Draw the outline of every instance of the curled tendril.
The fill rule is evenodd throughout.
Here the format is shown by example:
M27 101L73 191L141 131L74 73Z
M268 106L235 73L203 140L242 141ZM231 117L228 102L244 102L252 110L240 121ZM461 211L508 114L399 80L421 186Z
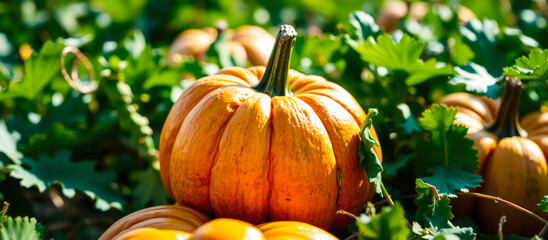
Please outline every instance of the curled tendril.
M92 65L88 58L77 48L71 46L67 46L62 50L60 60L59 60L61 72L64 78L71 87L77 91L84 94L89 94L94 93L101 87L103 80L102 78L97 81L95 78L95 73ZM86 69L89 75L89 81L86 85L81 81L78 75L77 67L80 62ZM76 58L74 62L71 70L71 74L69 75L65 67L65 58L69 53L73 54Z

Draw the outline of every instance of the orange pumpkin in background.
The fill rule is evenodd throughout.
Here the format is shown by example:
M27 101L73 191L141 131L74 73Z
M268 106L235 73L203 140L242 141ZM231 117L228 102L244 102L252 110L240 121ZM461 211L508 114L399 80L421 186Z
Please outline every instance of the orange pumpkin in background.
M114 239L128 232L136 229L149 228L157 229L155 230L146 230L138 235L151 236L158 234L163 235L167 234L172 235L180 235L180 233L173 232L167 233L159 233L156 230L161 229L169 230L173 231L192 232L202 225L210 220L206 215L194 209L185 206L167 205L143 209L130 214L120 219L110 226L101 236L98 240L109 240ZM128 235L127 238L121 238L124 239L145 239L143 238L128 238L133 235Z
M518 107L521 89L521 83L518 79L506 78L504 94L502 98L502 102L484 97L478 97L464 93L451 94L442 99L440 103L458 107L455 123L465 125L468 129L468 137L474 140L474 146L478 151L477 155L479 164L477 172L483 176L484 181L476 191L482 193L499 197L517 204L544 217L548 216L537 208L537 204L542 200L542 196L548 194L548 170L546 157L548 156L548 113L535 112L527 115L520 120L518 116ZM474 214L480 231L493 234L497 232L500 216L505 215L507 219L503 227L504 234L517 234L521 236L533 235L541 230L544 225L530 216L506 205L483 199L474 199L471 203L468 197L467 206Z
M160 164L162 181L169 193L179 204L189 206L219 217L237 218L254 224L270 221L290 220L304 222L326 229L341 229L352 220L343 216L335 216L335 211L341 209L357 214L374 194L374 187L368 182L365 170L359 167L358 147L360 127L366 115L354 98L343 88L318 76L309 76L289 69L290 54L296 38L296 32L291 26L283 25L278 35L267 68L257 66L245 69L236 67L222 69L219 73L200 79L184 91L172 108L163 128L160 139ZM374 147L375 151L382 161L381 148ZM370 133L377 138L373 128Z
M227 47L230 54L245 63L249 63L252 65L266 65L271 50L274 43L274 39L270 33L259 27L255 26L242 26L233 31L228 30L224 24L218 24L216 29L209 28L203 29L190 29L183 32L175 39L170 48L167 57L167 64L174 66L185 57L192 57L202 61L206 61L206 52L215 41L219 34L226 34L228 38Z

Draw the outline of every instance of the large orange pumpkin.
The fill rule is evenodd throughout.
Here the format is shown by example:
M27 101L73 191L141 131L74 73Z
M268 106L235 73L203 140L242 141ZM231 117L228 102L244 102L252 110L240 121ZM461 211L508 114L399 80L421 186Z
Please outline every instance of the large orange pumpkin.
M455 123L464 125L468 127L468 136L475 141L474 146L478 150L479 172L483 177L484 181L477 191L483 193L504 198L538 214L543 214L536 206L544 195L548 194L548 170L546 158L548 154L548 113L534 112L519 120L518 115L518 107L521 88L521 83L518 79L506 78L502 102L484 97L478 97L463 93L456 93L447 96L439 102L452 106L458 107ZM471 204L475 205L475 217L482 232L493 233L497 232L500 217L504 214L508 218L502 231L506 234L533 235L541 230L542 224L530 216L503 204L497 204L492 201L480 199Z
M365 171L359 167L358 147L360 126L366 115L354 98L341 87L318 76L308 76L289 69L289 59L296 36L295 30L291 26L283 25L279 33L267 67L227 68L212 76L202 78L186 89L172 108L163 128L160 140L160 164L162 181L170 194L179 204L190 206L219 217L227 217L239 219L256 224L267 221L293 220L309 223L327 230L335 219L335 210L342 209L357 214L373 194L372 184L367 182ZM346 226L352 219L337 216L336 227ZM382 159L380 148L375 148L377 155ZM376 138L374 128L370 133Z
M227 34L228 40L227 44L228 52L236 58L254 65L266 65L270 51L274 43L274 39L270 33L259 27L255 26L242 26L233 31L221 28L213 29L209 28L203 29L190 29L183 32L175 39L170 48L167 58L168 65L174 65L181 60L183 56L190 56L198 59L202 61L206 61L206 52L217 38L219 34Z
M118 220L105 231L98 240L110 240L122 235L132 230L144 228L165 229L175 231L192 232L202 225L210 220L206 215L194 209L185 206L167 205L143 209L130 214ZM147 230L142 233L143 236L148 236L151 234L158 234L162 235L166 233L158 233L157 231Z

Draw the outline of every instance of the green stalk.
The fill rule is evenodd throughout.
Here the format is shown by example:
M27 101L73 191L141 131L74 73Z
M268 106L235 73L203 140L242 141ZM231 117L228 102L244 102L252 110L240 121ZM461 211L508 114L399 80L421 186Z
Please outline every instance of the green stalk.
M508 137L512 137L516 136L527 137L527 132L522 129L519 124L518 108L522 85L521 81L519 79L511 77L506 77L505 80L504 93L503 93L501 105L494 124L486 130L496 135L500 139Z
M289 25L282 25L278 34L263 76L259 83L254 88L256 91L264 93L272 97L277 96L291 96L292 94L289 88L289 81L288 74L291 54L296 38L297 34L294 28Z

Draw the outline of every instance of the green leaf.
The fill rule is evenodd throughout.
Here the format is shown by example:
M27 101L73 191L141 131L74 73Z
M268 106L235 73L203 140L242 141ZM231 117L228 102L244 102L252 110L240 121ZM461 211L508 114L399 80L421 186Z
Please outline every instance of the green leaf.
M121 196L121 192L113 188L111 184L116 181L117 175L113 172L98 172L94 171L95 161L88 161L74 162L70 161L71 151L61 151L52 156L40 154L37 161L27 158L23 159L24 164L29 166L30 170L25 169L22 165L13 164L7 166L12 170L10 174L13 178L21 179L21 186L28 188L36 186L40 192L44 192L50 186L56 184L60 184L64 195L70 198L74 197L76 189L82 191L92 199L96 200L95 205L96 208L104 211L114 208L120 209L122 201Z
M10 133L8 129L7 128L5 121L1 120L0 121L0 152L4 153L11 161L17 164L20 164L23 156L23 154L17 151L17 142L19 141L20 137L19 133L15 132Z
M419 119L419 125L424 132L422 133L428 133L428 137L418 137L415 154L414 161L416 168L416 172L419 177L426 177L434 185L445 193L453 195L455 189L464 190L468 187L475 187L482 179L472 173L478 168L476 153L478 151L473 148L474 141L466 137L467 128L461 125L454 125L453 122L458 109L453 107L448 107L442 104L434 104L431 108L423 112L423 117Z
M450 221L454 217L451 211L450 201L448 196L444 193L440 198L435 188L433 188L418 178L416 181L416 192L418 193L418 197L413 201L418 208L416 214L416 219L424 224L424 226L437 236L443 235L447 239L453 239L453 235L461 239L475 239L475 234L472 228L468 227L462 227L454 226ZM413 232L414 232L420 235L421 227L416 224L413 224Z
M434 58L429 59L424 63L420 58L425 46L423 43L413 39L407 35L403 36L397 45L389 34L378 35L375 44L371 41L366 41L361 44L352 44L351 46L360 54L362 59L367 62L375 65L385 67L393 71L403 71L407 77L404 82L408 85L414 85L419 84L431 78L438 76L448 76L454 73L450 67L442 63L438 63Z
M463 41L469 45L471 49L475 54L474 62L485 67L490 74L496 76L501 75L504 64L505 54L497 48L499 29L497 23L491 20L483 20L483 22L476 19L472 19L465 25L459 28L460 33L464 36Z
M15 219L11 217L7 217L6 221L1 224L0 229L0 240L14 240L18 239L33 240L39 240L43 238L41 230L43 230L40 224L38 224L36 218L23 217L23 218L19 216L15 218Z
M482 19L487 18L493 19L502 24L506 22L506 13L503 12L504 7L501 7L500 2L496 0L484 0L480 1L470 0L463 0L458 2L463 6L471 10L475 15L478 19Z
M450 163L457 163L462 164L465 170L471 172L478 168L477 163L476 151L473 147L473 140L466 138L467 128L461 125L454 125L453 122L458 109L454 107L448 107L443 104L433 104L431 108L423 112L423 117L419 119L419 125L423 131L427 131L430 135L427 139L419 138L416 151L415 164L418 166L421 173L426 173L426 169L437 166L442 166L449 167Z
M426 182L431 185L436 186L440 194L446 194L452 197L456 197L455 190L463 192L468 192L468 188L473 188L478 187L482 181L481 176L475 174L468 171L464 170L462 164L454 163L446 167L442 166L438 166L427 169L431 176L421 178Z
M45 153L51 153L59 151L59 150L68 148L74 145L78 140L74 132L68 129L60 122L54 123L44 134L36 133L29 137L29 143L26 145L20 145L19 149L26 154Z
M389 162L383 162L384 174L387 176L396 176L397 171L401 168L405 167L411 158L412 159L414 156L414 154L408 154L410 155L405 155L398 157L397 161Z
M98 2L100 2L103 6L106 11L112 19L113 22L121 23L125 23L130 22L136 19L137 17L143 10L146 6L149 0L102 0Z
M122 72L123 72L126 82L136 90L140 90L143 84L152 71L157 68L158 62L159 57L154 54L152 48L147 45L140 53L137 58L130 57L127 61L127 67L124 68Z
M527 57L523 56L516 59L516 65L512 67L504 67L504 73L505 75L519 78L523 80L532 79L539 79L545 81L548 76L548 50L543 50L536 48L529 53Z
M375 239L398 240L406 239L410 232L404 217L404 209L398 202L392 207L387 206L382 209L381 213L374 216L368 216L364 214L360 215L357 225L359 230L358 236L363 240Z
M360 167L365 169L369 182L375 183L375 189L377 193L383 196L381 186L382 182L381 175L383 168L381 163L373 148L374 146L378 147L380 146L376 139L373 138L370 131L372 124L372 117L376 116L379 112L375 109L369 109L367 115L360 132L360 139L361 137L359 148L360 163Z
M353 28L353 32L358 39L359 43L365 42L370 37L376 38L381 32L380 28L375 22L374 18L370 15L362 11L355 11L349 15L350 20L349 21Z
M455 85L464 84L466 91L473 92L479 95L485 95L489 97L494 99L498 98L498 94L503 88L503 86L497 86L495 85L498 79L492 76L484 67L474 63L469 64L464 66L458 67L453 68L458 74L450 79L449 83Z
M450 129L453 124L453 122L456 118L455 117L458 110L456 107L447 107L446 105L434 104L431 108L424 111L422 116L419 120L419 125L422 129L430 132L433 134L432 139L435 141L440 141L441 133L446 132Z
M25 73L24 78L20 81L11 81L8 90L0 95L0 101L20 97L26 98L32 101L41 92L44 87L57 77L60 77L60 68L59 61L61 53L65 46L60 39L53 43L47 40L38 53L34 53L25 63Z
M400 126L398 127L402 128L405 134L411 134L415 132L419 132L420 130L418 126L418 124L410 109L408 105L404 103L402 103L397 105L397 107L401 112L404 119L404 121L398 125Z
M146 207L151 203L156 206L159 205L167 205L170 197L164 187L162 182L158 171L151 167L147 169L142 171L136 171L131 174L130 179L131 181L136 183L136 186L132 190L131 194L136 200L130 205L130 210L137 210L142 209Z
M541 203L538 204L538 208L542 210L544 212L548 212L548 195L544 196L541 202Z

